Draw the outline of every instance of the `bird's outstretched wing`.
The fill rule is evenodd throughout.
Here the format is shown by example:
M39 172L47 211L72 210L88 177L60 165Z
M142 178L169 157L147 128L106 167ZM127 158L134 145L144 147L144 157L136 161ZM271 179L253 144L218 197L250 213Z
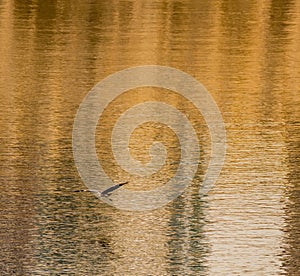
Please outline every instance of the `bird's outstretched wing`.
M72 192L91 192L97 194L101 196L109 196L110 194L110 193L124 185L130 183L127 181L125 182L119 183L110 187L103 191L102 192L97 190L91 190L87 189L75 190Z
M108 196L110 193L124 185L129 183L127 180L126 182L120 183L112 186L102 192L101 193L102 196Z

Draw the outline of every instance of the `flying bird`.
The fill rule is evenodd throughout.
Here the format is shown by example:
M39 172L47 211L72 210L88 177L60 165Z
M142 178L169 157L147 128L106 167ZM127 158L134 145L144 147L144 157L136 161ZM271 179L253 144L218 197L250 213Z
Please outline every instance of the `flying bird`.
M110 196L112 192L118 189L124 185L129 183L129 181L124 182L120 183L119 183L112 186L108 188L103 191L87 189L79 190L74 190L74 192L91 192L101 197L106 197Z

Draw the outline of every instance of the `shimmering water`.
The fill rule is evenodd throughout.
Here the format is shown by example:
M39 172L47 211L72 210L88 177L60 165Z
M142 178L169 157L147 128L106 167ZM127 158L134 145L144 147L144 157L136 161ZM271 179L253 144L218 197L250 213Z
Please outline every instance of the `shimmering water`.
M132 1L38 1L0 1L0 182L0 275L298 275L300 268L300 201L299 197L300 133L300 2L295 0L283 1ZM175 67L192 75L204 85L214 98L223 116L227 133L227 156L221 175L212 191L199 200L198 191L206 167L209 154L209 136L203 120L190 109L191 119L199 122L198 131L203 158L194 182L181 196L164 207L150 212L136 212L122 211L105 204L89 193L73 193L72 190L86 188L77 173L72 154L72 126L79 104L95 84L112 73L125 68L145 64L157 64ZM189 109L188 104L158 89L135 90L128 96L118 99L97 130L97 150L109 173L119 181L124 177L113 162L104 142L109 127L118 110L146 100L167 100L179 109ZM166 129L155 130L155 126L147 125L135 132L132 143L132 154L143 162L149 158L145 150L155 137L165 138L170 153L167 158L178 158L178 142ZM151 189L172 175L174 167L170 167L161 172L153 182L131 179L133 183L128 189Z

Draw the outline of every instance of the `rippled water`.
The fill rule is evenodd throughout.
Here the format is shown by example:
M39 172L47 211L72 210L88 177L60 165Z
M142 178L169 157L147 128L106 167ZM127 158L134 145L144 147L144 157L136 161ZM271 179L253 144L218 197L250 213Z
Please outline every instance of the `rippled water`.
M109 1L14 1L5 0L0 2L0 132L0 192L0 275L295 275L299 274L300 240L299 158L300 139L300 2L295 0L283 1ZM97 153L116 182L125 176L116 166L104 142L111 123L123 108L148 100L170 101L176 108L190 110L190 119L199 123L197 131L202 155L197 174L191 186L181 196L162 208L146 212L121 211L98 200L93 194L71 192L85 187L75 167L72 151L72 126L79 104L95 84L112 73L125 68L145 64L156 64L175 67L193 76L204 85L214 98L222 113L227 133L227 154L222 172L213 190L207 195L199 198L198 193L209 156L209 135L204 122L186 103L158 89L137 89L127 96L117 99L97 129ZM155 138L165 138L170 160L179 156L177 138L165 128L156 129L154 125L146 125L135 132L132 142L132 155L144 162L149 158L146 150ZM152 189L170 177L177 163L169 161L170 167L166 167L153 181L131 178L132 184L127 189Z

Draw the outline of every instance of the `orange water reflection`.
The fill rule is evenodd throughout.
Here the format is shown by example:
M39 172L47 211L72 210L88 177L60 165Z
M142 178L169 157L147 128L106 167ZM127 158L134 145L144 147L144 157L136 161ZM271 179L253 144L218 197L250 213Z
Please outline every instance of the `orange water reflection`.
M300 26L300 2L295 0L281 1L94 1L12 1L0 3L0 132L0 177L1 181L0 242L1 259L0 274L35 275L58 274L99 275L218 275L262 274L267 275L296 274L299 270L299 187ZM205 85L215 99L224 118L228 137L227 159L221 176L214 190L202 200L197 199L198 185L203 176L209 151L209 135L201 123L199 129L203 159L192 187L178 199L161 209L148 213L128 213L113 209L89 195L74 195L70 190L83 187L73 161L71 136L73 120L80 102L94 85L109 74L121 69L142 64L158 64L176 67L192 75ZM176 147L170 156L177 156ZM136 135L142 137L142 131Z

